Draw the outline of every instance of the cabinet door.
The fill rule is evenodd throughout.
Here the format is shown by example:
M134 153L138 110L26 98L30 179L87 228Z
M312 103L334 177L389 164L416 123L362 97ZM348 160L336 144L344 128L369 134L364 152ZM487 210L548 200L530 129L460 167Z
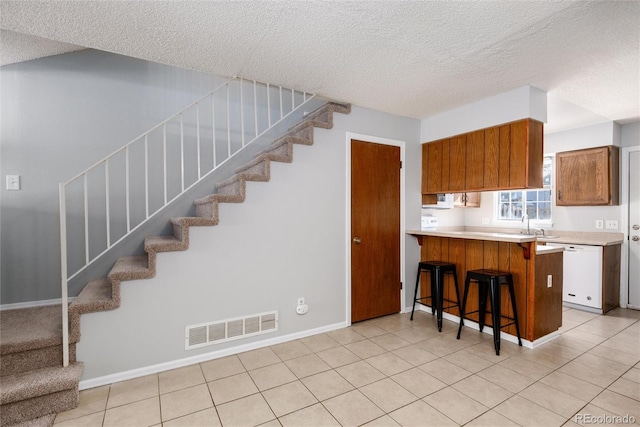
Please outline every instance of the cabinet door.
M485 130L485 138L484 145L485 149L484 154L484 189L495 189L499 188L500 153L500 127L493 127Z
M449 183L448 190L451 192L463 191L465 187L466 159L466 149L467 139L466 135L460 135L449 140L449 151L447 156L445 156L444 161L449 163Z
M443 193L442 171L443 155L442 149L443 143L441 140L426 144L428 153L427 160L426 193Z
M485 140L485 130L480 130L468 134L466 148L466 166L465 189L472 190L480 190L484 188L484 162Z
M611 169L610 164L611 147L599 147L597 148L560 153L556 154L556 185L557 189L556 204L560 206L575 206L608 205L612 203Z

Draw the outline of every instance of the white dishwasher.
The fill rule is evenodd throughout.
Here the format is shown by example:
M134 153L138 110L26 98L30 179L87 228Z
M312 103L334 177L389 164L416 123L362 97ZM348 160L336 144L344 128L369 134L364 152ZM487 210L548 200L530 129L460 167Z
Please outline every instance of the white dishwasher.
M602 271L603 251L602 246L563 244L554 243L547 245L564 247L563 262L563 301L566 302L599 309L602 310Z

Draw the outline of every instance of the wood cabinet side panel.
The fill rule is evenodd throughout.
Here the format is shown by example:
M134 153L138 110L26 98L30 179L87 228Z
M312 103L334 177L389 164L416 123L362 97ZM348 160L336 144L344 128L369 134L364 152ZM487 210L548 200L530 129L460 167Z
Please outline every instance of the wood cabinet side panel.
M527 142L527 188L543 188L543 127L542 123L532 120L527 120L527 127L528 131Z
M563 283L563 253L550 253L552 254L536 255L536 263L533 284L533 305L532 310L536 321L532 324L533 328L533 334L532 338L534 340L556 331L562 326L562 305ZM552 286L548 288L547 278L550 274L552 277Z
M619 147L615 146L610 147L610 174L609 172L610 180L610 205L620 205L620 151Z
M603 286L603 293L602 297L603 305L603 314L619 306L620 286L621 244L616 245L604 246L603 251L603 278L602 282Z

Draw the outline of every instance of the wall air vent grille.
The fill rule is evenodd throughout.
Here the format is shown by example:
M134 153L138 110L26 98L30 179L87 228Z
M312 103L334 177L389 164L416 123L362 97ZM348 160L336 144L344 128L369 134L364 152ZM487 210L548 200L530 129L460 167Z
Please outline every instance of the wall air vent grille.
M278 331L278 311L272 311L248 316L189 326L185 327L185 349L188 350L253 336Z

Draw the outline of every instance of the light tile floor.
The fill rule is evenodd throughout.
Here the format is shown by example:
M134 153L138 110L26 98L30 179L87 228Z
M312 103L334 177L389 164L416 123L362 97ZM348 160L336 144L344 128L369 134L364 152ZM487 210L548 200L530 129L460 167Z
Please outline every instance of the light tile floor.
M411 322L408 314L398 314L359 323L347 328L191 366L80 392L80 407L56 416L56 426L359 426L456 426L569 426L593 424L627 424L640 423L640 311L617 309L605 316L564 308L561 336L551 342L532 350L503 341L500 357L495 355L491 336L466 328L460 340L456 340L457 324L445 321L442 333L438 333L434 316L419 311Z

